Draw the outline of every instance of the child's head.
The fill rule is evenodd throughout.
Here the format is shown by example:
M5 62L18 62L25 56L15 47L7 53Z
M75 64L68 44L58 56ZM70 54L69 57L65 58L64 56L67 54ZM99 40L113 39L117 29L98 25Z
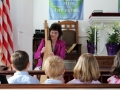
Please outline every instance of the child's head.
M111 70L111 74L114 75L116 75L116 77L120 78L120 52L119 50L116 56L115 56L113 65Z
M64 75L64 71L65 69L63 60L59 57L57 56L52 56L48 57L45 61L44 66L46 75L50 78L55 78L53 79L60 77L63 73Z
M11 55L11 59L13 68L14 68L19 71L21 71L27 69L29 66L29 56L28 55L25 51L19 50L15 52Z
M89 53L84 53L86 54L83 54L80 56L76 65L74 68L74 78L79 79L83 82L88 82L94 80L98 80L98 79L100 75L99 67L98 63L96 59L93 55Z

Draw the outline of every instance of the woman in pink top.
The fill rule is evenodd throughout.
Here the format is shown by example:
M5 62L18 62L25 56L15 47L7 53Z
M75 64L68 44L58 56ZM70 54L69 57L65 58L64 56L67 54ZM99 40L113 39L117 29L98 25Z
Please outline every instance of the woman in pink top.
M111 84L120 84L120 50L115 57L113 65L111 71L110 71L112 75L111 77L107 79L108 83Z
M84 54L83 54L80 56L76 65L74 68L74 79L68 82L67 84L100 84L100 82L98 80L100 76L99 66L97 61L95 57L91 54L90 53L86 53Z
M49 38L51 41L52 52L47 53L50 55L56 55L63 59L65 58L65 53L66 45L65 41L61 40L60 39L60 38L62 35L61 25L57 23L53 23L50 28L49 33ZM38 47L37 51L34 53L34 59L38 60L38 62L36 66L35 70L40 70L42 65L43 57L43 55L45 51L45 39L42 39L39 46Z

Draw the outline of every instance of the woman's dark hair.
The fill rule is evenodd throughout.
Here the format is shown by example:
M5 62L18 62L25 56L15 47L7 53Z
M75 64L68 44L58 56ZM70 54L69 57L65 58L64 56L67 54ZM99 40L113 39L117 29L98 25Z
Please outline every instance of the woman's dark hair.
M119 50L116 56L115 56L113 65L111 71L110 71L112 75L115 75L115 77L120 78L120 52Z
M53 23L50 27L49 32L52 30L60 32L59 33L58 39L61 37L63 32L62 33L61 25L57 23ZM50 32L49 34L49 39L50 37Z

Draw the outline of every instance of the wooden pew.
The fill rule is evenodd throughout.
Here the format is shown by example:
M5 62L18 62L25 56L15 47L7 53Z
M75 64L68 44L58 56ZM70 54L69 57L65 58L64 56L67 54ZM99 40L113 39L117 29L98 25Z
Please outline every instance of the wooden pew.
M0 84L0 89L13 89L11 90L16 89L21 89L19 90L25 89L23 90L28 89L26 90L30 89L34 90L32 89L36 90L35 89L37 90L40 89L38 90L43 89L56 89L54 90L60 89L58 90L62 89L60 90L67 89L72 89L77 90L75 89L79 90L77 89L85 90L83 89L88 90L89 89L96 90L100 90L104 89L105 90L106 89L119 90L120 86L119 84Z
M110 77L110 72L109 74L110 68L100 68L100 71L101 75L99 79L100 82L103 83L107 83L107 78ZM66 70L64 74L65 83L66 83L71 80L73 79L73 71L71 70ZM39 71L31 70L32 71L28 71L30 75L45 75L44 71L43 70ZM13 75L15 71L0 71L0 74L7 75Z

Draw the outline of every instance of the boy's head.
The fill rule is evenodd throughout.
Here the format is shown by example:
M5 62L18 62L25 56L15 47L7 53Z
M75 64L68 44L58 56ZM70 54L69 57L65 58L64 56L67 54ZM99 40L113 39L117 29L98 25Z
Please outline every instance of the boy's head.
M44 66L46 75L50 77L48 78L57 78L63 74L64 74L64 71L65 69L63 60L59 57L57 56L52 56L48 57L45 61Z
M25 51L19 50L17 51L16 51L11 55L11 59L13 67L17 70L20 71L27 69L29 66L29 56L28 55Z
M99 80L98 79L100 75L99 67L98 63L96 59L93 55L89 53L84 53L86 54L82 54L79 58L77 63L74 69L74 78L79 79L83 82L95 80Z

